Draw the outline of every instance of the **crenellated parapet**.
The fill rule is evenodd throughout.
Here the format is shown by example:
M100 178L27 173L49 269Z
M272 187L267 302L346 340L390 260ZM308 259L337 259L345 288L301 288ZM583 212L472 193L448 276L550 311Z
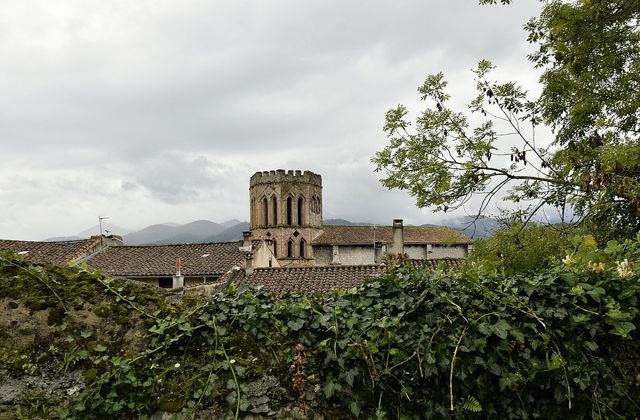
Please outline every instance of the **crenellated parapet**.
M321 176L310 171L292 170L286 171L282 169L257 172L250 178L250 187L261 184L288 183L304 183L314 185L320 187L322 186L322 180Z

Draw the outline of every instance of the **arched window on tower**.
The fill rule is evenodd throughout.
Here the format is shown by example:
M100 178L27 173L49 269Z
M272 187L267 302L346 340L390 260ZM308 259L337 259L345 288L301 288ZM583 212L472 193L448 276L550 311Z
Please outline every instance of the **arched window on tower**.
M287 225L292 225L293 223L293 216L292 199L293 198L289 197L287 199Z
M278 256L277 241L275 240L273 240L273 254L275 257L279 257Z
M299 225L303 225L303 216L304 212L303 211L304 203L304 199L303 197L299 197L297 201L297 224Z
M306 243L304 239L301 239L301 240L299 244L299 254L300 258L305 258L306 256L306 252L305 254L306 248Z
M289 258L293 258L293 240L289 239L287 243L287 257Z
M273 219L273 224L276 225L278 224L278 210L277 199L275 195L272 198L272 203Z
M269 211L268 206L268 201L266 197L263 200L263 219L264 225L268 225L269 223L269 219L268 215Z

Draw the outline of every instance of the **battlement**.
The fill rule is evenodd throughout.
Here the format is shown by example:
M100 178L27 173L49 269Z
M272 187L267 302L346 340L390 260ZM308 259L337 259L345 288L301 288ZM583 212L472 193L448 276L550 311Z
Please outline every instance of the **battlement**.
M284 183L306 183L322 187L322 180L321 176L310 171L292 170L285 171L283 168L276 170L257 172L250 178L250 187L261 184Z

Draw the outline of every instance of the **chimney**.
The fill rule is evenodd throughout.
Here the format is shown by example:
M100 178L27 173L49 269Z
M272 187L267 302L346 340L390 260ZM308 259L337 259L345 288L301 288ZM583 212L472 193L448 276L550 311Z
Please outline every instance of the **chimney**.
M172 283L173 288L180 288L184 287L184 276L182 276L181 271L181 258L177 256L176 263L176 272L174 276L173 277L173 285Z
M100 239L101 245L101 246L105 247L112 246L122 246L123 244L123 240L121 236L117 235L110 235L106 236L104 235L95 235L90 237L90 239L94 239L95 240Z
M377 240L374 244L374 264L377 264L381 262L382 258L382 254L383 246L382 248L383 243Z
M250 231L244 231L243 234L243 241L241 249L242 250L246 252L250 252L252 249L252 232Z
M245 272L247 276L249 276L253 274L253 257L252 253L247 253L245 257Z
M404 256L404 242L403 223L403 219L394 219L392 229L393 227L393 242L389 253L392 255L398 255Z

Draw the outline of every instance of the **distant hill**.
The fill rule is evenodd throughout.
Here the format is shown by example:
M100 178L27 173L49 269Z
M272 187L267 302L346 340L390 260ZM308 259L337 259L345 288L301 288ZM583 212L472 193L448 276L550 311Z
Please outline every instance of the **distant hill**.
M219 224L224 227L226 229L234 227L235 227L239 224L245 223L247 226L248 229L248 225L249 226L247 222L243 222L239 220L235 219L232 219L227 221Z
M238 240L242 239L242 233L245 231L249 231L250 227L248 222L239 222L218 234L208 242L222 242L229 241Z
M205 221L194 222L186 225L179 226L182 228L186 227L186 230L176 235L165 237L156 241L145 243L157 245L162 244L187 243L220 242L234 241L242 239L242 232L249 230L249 223L234 220L218 224L209 221L210 224L200 223ZM203 229L195 232L191 231L194 226L194 223L198 223L195 227L200 226Z
M80 232L75 235L67 236L53 237L45 239L44 241L64 241L84 239L100 234L100 230L97 224L95 226L91 227ZM109 222L106 219L103 223L103 234L124 235L128 234L131 230L122 227Z
M242 239L242 232L249 230L249 224L236 219L232 219L221 223L217 223L207 220L200 220L184 224L170 223L154 224L133 232L111 224L103 224L103 233L109 232L110 234L121 235L126 245L173 244L182 243L221 242L233 241ZM84 239L100 233L98 227L93 227L72 236L56 237L49 238L44 241L60 241Z
M486 238L492 235L501 228L500 223L495 219L484 217L479 218L475 221L475 217L469 216L465 216L460 218L446 221L442 225L449 227L474 239L481 239ZM438 226L440 225L425 224L421 226Z
M127 229L112 223L107 220L102 221L103 234L107 234L120 235L120 236L125 235L131 232L131 229ZM78 233L76 236L83 238L87 238L91 236L98 235L100 234L99 226L96 224L95 226Z
M64 241L78 240L82 239L86 239L86 237L84 238L82 238L78 236L64 236L60 237L53 237L45 239L44 242Z
M223 225L206 220L199 220L187 224L171 226L164 224L151 225L139 231L128 234L123 237L124 243L128 245L157 244L182 243L193 243L206 241L207 238L212 237L228 229Z
M344 219L336 218L334 219L327 219L322 222L326 225L350 225L365 226L372 225L372 223L360 222L352 222Z
M221 223L217 223L207 220L199 220L185 224L167 223L150 225L140 230L129 233L123 235L123 240L126 245L150 245L188 243L219 242L233 241L242 239L242 232L249 230L249 223L240 221L235 218ZM463 217L447 221L440 225L425 224L421 226L447 226L475 239L484 238L489 236L499 229L500 225L495 219L487 218L479 218L473 225L473 217ZM98 234L97 228L93 227L74 236L51 238L47 241L56 241L81 239ZM324 225L350 225L357 226L370 225L373 223L359 222L353 222L345 219L335 218L324 220ZM109 230L111 234L122 235L125 230L113 225L106 225L103 231Z

